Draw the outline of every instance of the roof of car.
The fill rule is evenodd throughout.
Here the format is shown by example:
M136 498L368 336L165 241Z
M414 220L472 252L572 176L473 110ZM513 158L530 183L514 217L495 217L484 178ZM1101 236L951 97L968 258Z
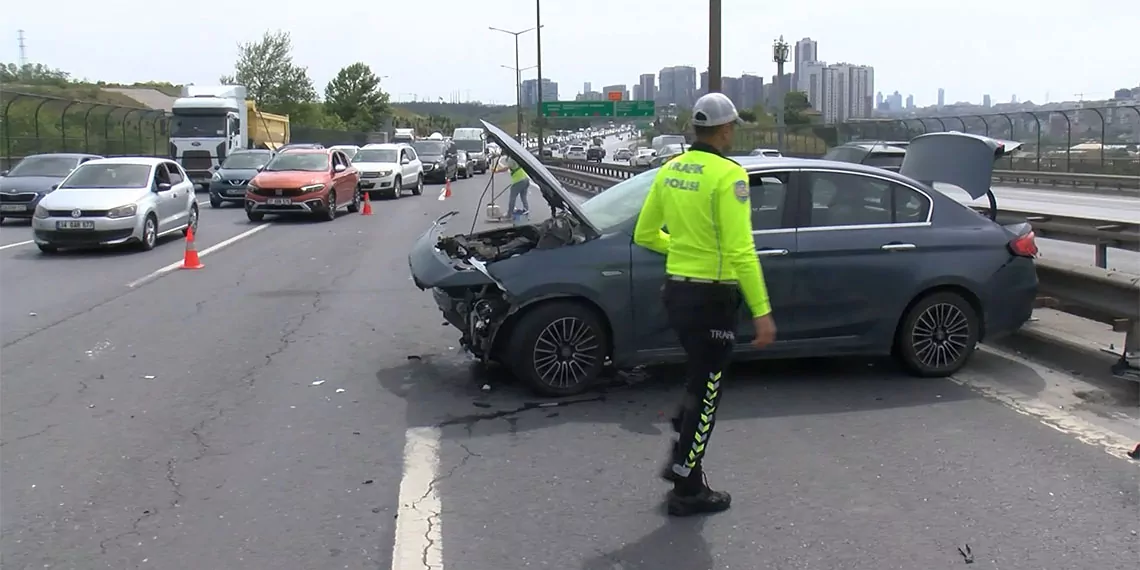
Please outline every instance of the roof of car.
M823 168L831 170L839 170L884 176L910 181L907 177L876 167L855 163L818 159L787 157L739 156L740 157L731 157L749 171L764 169L818 169Z
M370 143L360 150L374 150L381 149L392 150L396 150L410 146L405 143Z
M881 153L902 154L906 154L906 148L898 145L892 142L884 141L879 142L871 141L863 142L851 142L840 146L858 148L867 151Z
M300 154L327 154L338 149L314 148L288 148L290 149L285 149L283 153Z
M114 157L110 158L102 158L89 161L84 164L131 164L153 166L166 162L170 162L172 159L157 157Z
M41 153L37 154L28 156L30 157L51 156L67 158L94 158L99 159L104 158L100 155L81 153Z

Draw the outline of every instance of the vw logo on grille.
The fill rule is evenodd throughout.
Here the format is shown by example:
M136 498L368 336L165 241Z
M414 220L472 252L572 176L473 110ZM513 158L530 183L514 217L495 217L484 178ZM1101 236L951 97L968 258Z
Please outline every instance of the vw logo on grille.
M71 217L76 218L80 218L82 215L82 211L79 209L73 209L71 213Z

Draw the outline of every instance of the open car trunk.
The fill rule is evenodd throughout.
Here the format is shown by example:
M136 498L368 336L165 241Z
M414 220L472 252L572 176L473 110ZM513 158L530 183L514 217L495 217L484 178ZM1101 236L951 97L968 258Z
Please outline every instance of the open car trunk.
M991 189L994 166L997 160L1011 153L1022 145L1018 142L1001 140L979 135L957 132L941 132L921 135L910 141L899 173L934 187L935 183L949 184L964 190L975 200L986 195L989 205L989 218L1000 223L996 198Z

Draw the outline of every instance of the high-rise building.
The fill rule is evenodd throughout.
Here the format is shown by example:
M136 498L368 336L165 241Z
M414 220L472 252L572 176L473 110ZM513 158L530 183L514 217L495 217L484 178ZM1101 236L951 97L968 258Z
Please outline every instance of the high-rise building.
M592 83L587 81L583 83L583 88L582 93L585 94L590 93L592 90Z
M773 75L769 86L765 91L765 102L767 107L774 110L779 108L779 98L781 93L786 94L792 91L792 81L793 75L790 73L786 73L782 76Z
M942 108L945 104L945 91L943 88L939 88L937 94L937 107Z
M652 100L656 100L656 92L655 75L651 73L639 75L639 83L641 95L640 97L635 95L634 99Z
M793 84L797 90L807 93L805 89L800 88L801 81L800 76L806 71L801 67L810 62L816 62L820 60L818 52L817 42L805 37L795 43L793 57Z
M709 70L704 70L706 71L701 72L699 78L699 84L696 95L698 97L705 95L709 92Z
M524 107L530 107L537 106L538 102L538 79L527 79L522 82L522 103ZM542 78L542 101L558 101L558 84L546 78Z
M609 100L610 93L615 92L621 93L621 100L629 100L629 94L624 83L602 87L603 99Z
M892 111L901 111L903 108L903 99L901 94L896 90L889 96L887 98L889 109Z
M983 94L983 106L987 108L991 107L992 106L992 102L991 97L989 94L985 94L984 96Z
M741 75L742 90L741 103L739 106L743 109L750 109L763 102L763 97L764 83L762 77L748 74Z
M823 71L827 66L826 62L818 61L808 61L797 67L795 90L806 94L809 104L816 110L822 112L823 104Z
M911 95L907 95L906 100L905 109L910 110L914 109L914 98L913 94L909 94Z
M741 79L736 77L722 77L722 93L730 99L738 109L743 108L743 92Z
M869 118L873 111L874 78L873 67L840 63L827 66L823 73L823 100L822 111L824 122L828 124L840 123L855 118Z
M632 99L636 100L640 100L644 99L642 89L642 85L639 83L632 86Z
M697 73L695 68L690 66L673 66L660 69L658 80L660 100L664 105L673 104L683 108L690 108L696 98L696 85Z

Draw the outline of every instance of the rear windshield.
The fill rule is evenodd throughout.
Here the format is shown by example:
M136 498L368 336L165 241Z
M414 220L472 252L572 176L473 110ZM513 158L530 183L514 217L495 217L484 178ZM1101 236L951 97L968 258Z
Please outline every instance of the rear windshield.
M29 177L33 176L64 177L78 165L78 159L74 157L45 155L26 157L7 174L8 177Z

